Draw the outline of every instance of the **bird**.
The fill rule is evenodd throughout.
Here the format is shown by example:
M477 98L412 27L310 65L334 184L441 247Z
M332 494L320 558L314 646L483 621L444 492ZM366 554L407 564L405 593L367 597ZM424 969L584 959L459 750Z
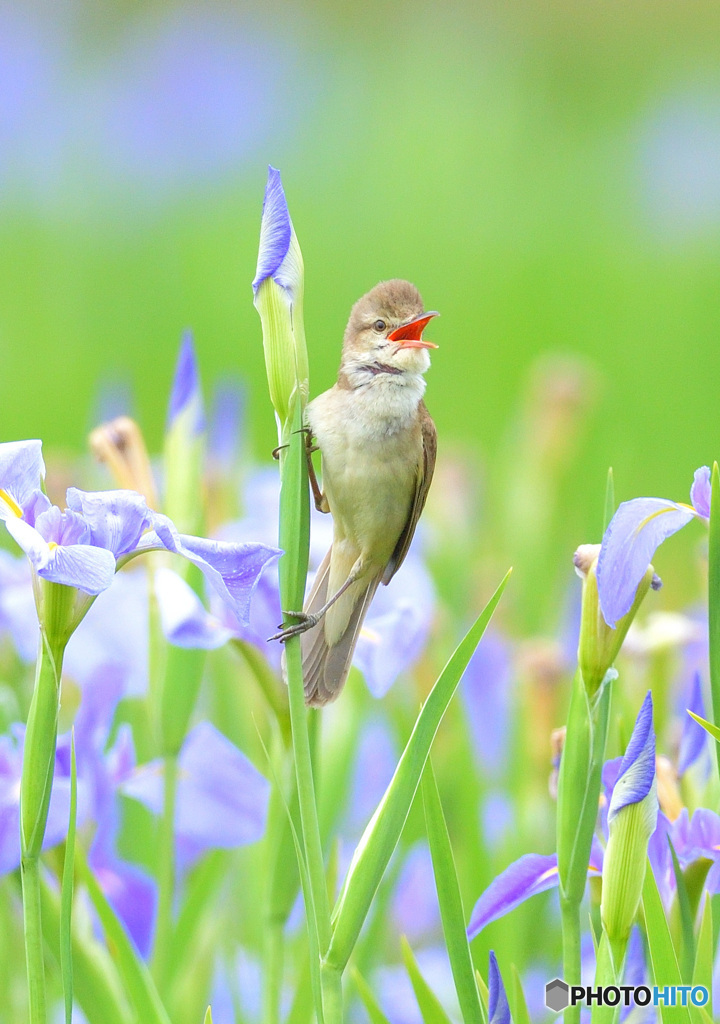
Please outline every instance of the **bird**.
M426 384L424 376L430 365L429 350L439 347L422 337L425 326L439 313L426 311L418 289L408 281L396 279L380 282L353 305L345 332L337 383L308 404L305 417L310 481L317 509L333 516L333 542L320 566L302 612L287 612L283 615L299 620L271 638L283 641L300 634L306 705L320 707L336 699L345 683L363 621L379 584L388 584L404 561L427 497L434 470L437 447L436 428L423 400ZM320 449L322 490L313 469L311 452Z

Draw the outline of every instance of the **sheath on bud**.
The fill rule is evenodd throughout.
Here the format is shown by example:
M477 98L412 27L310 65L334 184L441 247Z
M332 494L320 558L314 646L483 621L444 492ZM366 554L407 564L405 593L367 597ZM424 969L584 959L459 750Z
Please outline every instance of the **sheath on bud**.
M648 566L636 589L634 600L628 612L612 627L607 624L601 610L598 592L597 569L601 545L581 545L575 553L573 561L577 572L583 581L581 622L578 652L578 663L586 690L591 699L597 694L621 647L630 626L650 586L656 589L661 585L652 565Z
M609 839L604 858L601 915L604 929L608 937L617 968L624 956L631 929L636 917L646 871L648 842L657 824L658 807L652 698L649 691L641 708L613 790L608 811Z
M264 200L256 275L253 282L254 302L261 318L266 367L270 396L278 418L281 440L289 427L298 393L303 403L307 400L309 389L309 369L304 330L303 309L304 271L302 256L289 214L279 172L270 166Z

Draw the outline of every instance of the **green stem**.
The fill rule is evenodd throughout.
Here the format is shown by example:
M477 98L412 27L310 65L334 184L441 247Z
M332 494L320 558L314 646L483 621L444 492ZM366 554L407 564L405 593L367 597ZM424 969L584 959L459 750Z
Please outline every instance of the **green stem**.
M319 948L323 954L329 947L331 935L330 920L330 911L316 802L311 752L303 683L300 642L298 638L292 638L286 644L286 658L291 724L301 823L311 891L315 914Z
M47 1004L46 999L40 895L40 872L39 857L23 857L21 864L25 945L28 980L29 1010L29 1024L47 1024Z
M46 1024L47 1017L40 895L40 858L47 820L54 771L59 707L59 690L64 641L51 644L43 627L41 633L35 683L28 718L23 759L20 796L21 865L23 896L24 930L28 983L30 1024Z
M164 800L162 817L160 823L158 873L158 906L154 948L153 953L153 975L159 989L163 989L170 963L170 949L173 931L173 914L175 879L175 856L174 831L178 770L177 756L167 755L164 760Z
M561 896L560 901L561 909L563 948L563 980L570 986L581 984L581 939L580 916L580 902ZM579 1024L580 1018L580 1004L576 1006L569 1006L565 1011L564 1017L566 1024Z
M341 1024L343 1017L342 973L324 961L321 967L322 996L323 1000L323 1012L325 1024Z

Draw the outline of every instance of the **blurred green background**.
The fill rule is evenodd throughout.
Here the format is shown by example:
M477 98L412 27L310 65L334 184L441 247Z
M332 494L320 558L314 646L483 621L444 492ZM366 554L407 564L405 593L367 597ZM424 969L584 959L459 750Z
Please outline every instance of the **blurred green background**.
M229 372L248 381L251 450L265 460L275 441L275 427L265 392L259 321L250 300L267 163L279 166L306 265L306 321L314 394L333 383L345 321L352 302L384 276L407 276L442 315L430 335L440 345L429 374L427 401L439 428L442 458L465 452L479 481L479 528L503 532L499 560L519 562L535 594L549 586L578 543L599 539L606 469L614 466L617 500L645 493L686 500L694 468L718 456L720 189L720 6L709 2L430 3L358 4L86 3L0 4L0 437L42 436L47 452L81 452L97 413L100 387L119 381L129 388L152 450L161 444L167 397L181 331L192 326L207 390ZM658 556L658 569L671 575L700 537L687 530ZM669 603L696 595L677 573ZM543 533L542 545L526 543L533 521ZM456 497L446 475L444 497L451 506Z

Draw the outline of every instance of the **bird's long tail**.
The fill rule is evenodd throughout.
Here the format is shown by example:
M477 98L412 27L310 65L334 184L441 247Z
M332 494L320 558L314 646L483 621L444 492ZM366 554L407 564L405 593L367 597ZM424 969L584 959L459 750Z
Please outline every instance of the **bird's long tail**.
M322 706L336 699L347 679L354 651L364 619L380 580L380 576L370 580L365 588L358 593L346 627L337 641L331 647L327 642L324 619L301 636L305 702L310 706ZM306 613L312 613L323 607L327 600L330 575L331 547L319 568L305 607Z

